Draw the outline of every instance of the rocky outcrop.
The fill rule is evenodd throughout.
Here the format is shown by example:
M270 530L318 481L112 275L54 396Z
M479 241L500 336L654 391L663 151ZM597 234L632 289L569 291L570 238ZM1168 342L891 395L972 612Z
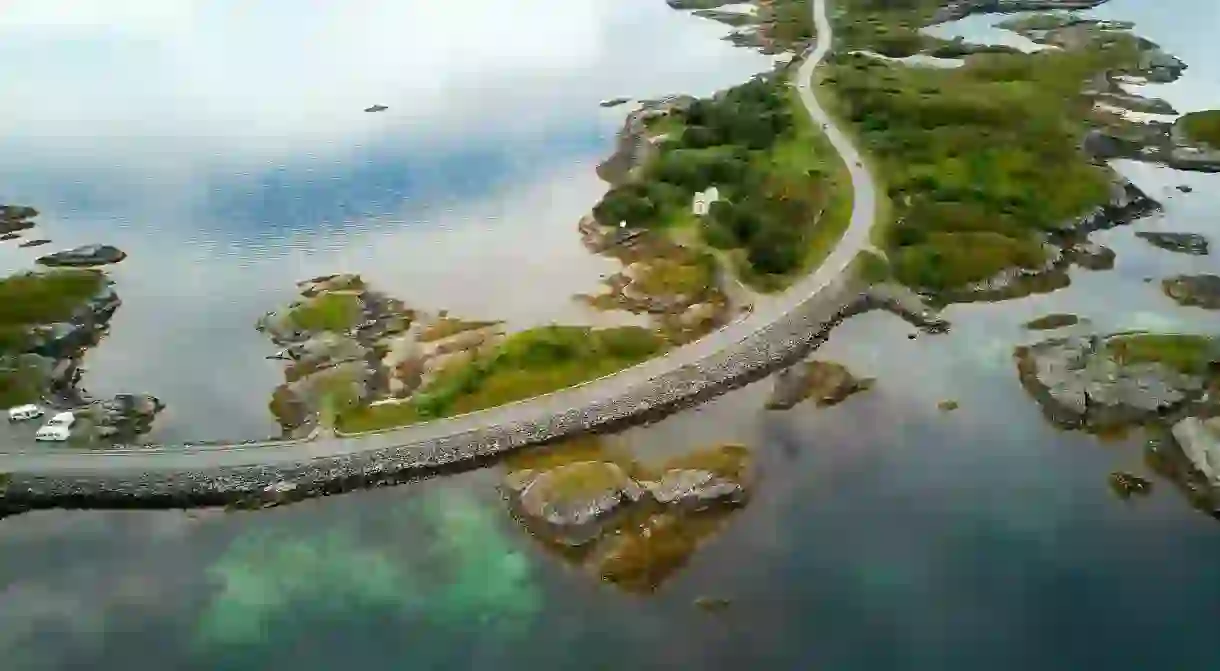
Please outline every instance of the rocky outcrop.
M1102 4L1107 0L950 0L933 15L932 24L943 23L959 19L975 13L1010 13L1040 11L1073 11L1089 9Z
M1209 254L1209 240L1200 234L1190 233L1158 232L1138 231L1135 235L1156 247L1170 251L1191 255L1202 256Z
M153 396L144 394L119 394L107 400L93 402L79 414L90 422L94 434L98 439L109 440L121 438L130 439L137 435L145 433L150 430L157 415L165 408L165 404L159 399Z
M38 264L51 267L88 267L118 263L126 258L126 253L115 247L108 245L101 245L94 244L79 247L47 255L37 259Z
M274 391L269 405L287 437L307 435L327 409L336 417L346 411L388 398L406 398L429 383L447 366L497 346L504 335L498 322L468 322L441 314L431 315L407 307L404 303L369 287L359 275L342 274L319 277L297 283L302 298L284 309L264 315L255 326L282 349L271 357L286 361L285 383Z
M563 465L544 472L529 470L515 472L505 479L505 490L511 506L528 527L550 540L570 546L581 546L597 538L614 515L643 497L645 490L613 462L582 461Z
M1167 278L1162 281L1162 290L1169 297L1181 305L1198 307L1211 310L1220 309L1220 276L1208 274L1198 275L1180 275Z
M1073 314L1061 313L1052 313L1032 320L1024 324L1024 328L1031 330L1053 330L1075 325L1080 322L1079 317Z
M1086 240L1072 245L1067 251L1066 257L1077 265L1090 270L1108 270L1114 267L1116 260L1116 254L1112 249L1100 244L1090 242Z
M726 503L739 504L746 500L746 491L743 483L735 479L722 476L708 470L700 469L671 469L662 474L661 478L654 482L646 481L642 483L655 500L662 505L675 506L688 511L702 511L712 506Z
M1120 361L1107 346L1107 339L1097 336L1082 336L1047 340L1033 345L1018 347L1015 355L1019 377L1024 387L1039 403L1050 420L1065 427L1109 428L1154 419L1201 397L1204 390L1204 380L1197 376L1182 373L1165 364L1153 361L1126 363Z
M615 150L609 158L597 167L597 174L605 181L613 185L623 184L635 170L644 165L657 154L657 143L664 138L650 132L648 125L651 121L688 108L697 99L687 95L677 95L654 101L644 101L639 108L629 112L617 136ZM601 222L608 225L615 222Z
M729 514L747 502L751 478L749 449L736 444L685 453L655 468L644 466L620 453L614 457L598 438L581 438L508 459L511 469L501 487L513 516L547 547L560 549L558 555L594 573L601 579L631 591L650 591L685 564L703 539L715 533Z
M812 399L818 407L827 407L839 404L851 395L870 389L875 382L870 378L857 378L845 367L837 363L814 360L788 368L778 373L772 394L766 405L767 409L779 410L788 409L807 399Z
M0 205L0 234L9 234L33 228L35 223L31 220L39 215L38 211L32 207L8 205Z
M48 239L33 239L19 243L18 247L27 248L41 246L52 243L52 241Z
M1194 468L1211 488L1220 488L1220 418L1203 419L1198 417L1187 417L1172 426L1173 436Z

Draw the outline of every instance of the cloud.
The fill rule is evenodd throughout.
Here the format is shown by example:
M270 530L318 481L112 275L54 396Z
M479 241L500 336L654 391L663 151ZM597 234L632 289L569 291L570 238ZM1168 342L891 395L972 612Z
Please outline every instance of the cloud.
M9 145L50 152L59 161L70 149L78 160L102 159L120 163L147 153L173 154L182 162L229 162L297 154L303 143L323 154L386 141L422 145L546 132L582 116L600 99L617 95L711 90L765 67L765 57L716 43L725 27L676 12L656 0L564 0L397 2L393 0L221 2L124 2L9 0L0 19L0 58L23 66L0 78L7 102L0 112ZM389 105L389 112L372 116L360 110L373 103Z

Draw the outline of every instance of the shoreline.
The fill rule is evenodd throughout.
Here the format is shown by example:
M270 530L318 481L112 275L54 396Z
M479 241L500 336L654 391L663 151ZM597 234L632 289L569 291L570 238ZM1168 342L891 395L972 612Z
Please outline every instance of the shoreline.
M224 445L201 451L150 449L65 455L63 451L0 455L0 471L8 471L3 498L16 506L117 505L121 501L150 500L174 507L185 501L212 502L258 496L266 492L314 495L429 474L439 469L469 467L511 449L645 419L649 413L722 392L759 372L768 372L805 351L849 315L879 306L876 297L853 288L856 253L867 244L875 209L870 175L859 166L859 155L845 134L839 132L809 92L813 71L830 48L827 38L799 68L801 98L816 123L827 124L828 139L848 165L856 195L850 228L823 265L785 292L765 313L757 312L695 342L598 381L463 416L369 434L310 441L265 443L244 448L262 450L270 460L246 457ZM820 32L833 39L823 0L817 0L813 9ZM223 454L243 465L220 466L216 457ZM194 470L175 461L214 463ZM149 466L160 458L161 468Z

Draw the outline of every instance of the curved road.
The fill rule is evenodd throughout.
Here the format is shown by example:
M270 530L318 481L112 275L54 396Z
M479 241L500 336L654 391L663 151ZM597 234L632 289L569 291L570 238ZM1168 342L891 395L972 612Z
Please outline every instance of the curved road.
M370 434L318 437L313 439L225 445L152 447L141 449L85 451L37 446L0 450L0 473L19 473L44 477L114 473L163 473L223 467L303 463L317 458L341 456L388 448L413 446L447 436L457 436L491 427L551 417L574 408L588 407L592 402L614 396L668 372L698 364L710 356L735 345L782 318L838 280L859 251L867 249L876 208L874 184L852 142L833 123L811 92L812 75L828 51L833 38L824 0L814 0L813 13L819 39L811 55L799 66L797 84L798 94L813 122L822 126L831 143L847 165L855 192L850 225L834 250L817 270L756 311L697 341L623 371L550 394L460 416Z

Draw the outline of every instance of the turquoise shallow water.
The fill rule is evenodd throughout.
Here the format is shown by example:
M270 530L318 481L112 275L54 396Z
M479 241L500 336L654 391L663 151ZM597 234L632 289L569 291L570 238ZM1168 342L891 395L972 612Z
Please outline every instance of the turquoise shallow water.
M1075 312L1105 331L1138 327L1212 333L1220 331L1217 314L1175 306L1144 278L1183 272L1218 272L1215 257L1192 258L1155 249L1133 236L1135 230L1184 230L1220 237L1220 175L1185 174L1144 164L1118 166L1167 206L1164 214L1095 236L1119 254L1114 271L1074 271L1068 289L1000 304L951 307L952 333L908 340L908 327L889 315L873 314L843 324L819 354L879 380L875 388L831 409L762 410L771 383L764 381L648 427L632 429L610 439L648 461L717 443L740 442L753 448L760 467L756 497L652 596L628 595L553 554L520 530L498 497L499 466L443 480L346 495L257 513L36 513L0 521L0 653L12 669L395 669L746 668L1080 670L1210 668L1214 655L1213 615L1220 598L1220 531L1216 521L1190 509L1168 483L1153 476L1153 495L1121 502L1107 489L1106 476L1117 468L1146 474L1137 436L1107 442L1051 428L1018 385L1011 358L1013 345L1038 338L1020 325L1048 312ZM1188 111L1188 90L1215 85L1216 44L1159 28L1149 34L1192 64L1173 102ZM1111 16L1143 21L1141 4L1114 0ZM720 613L706 613L691 604L702 595L731 599ZM936 410L943 398L961 402L952 414ZM1172 26L1163 8L1149 25ZM1187 13L1197 2L1165 3Z

